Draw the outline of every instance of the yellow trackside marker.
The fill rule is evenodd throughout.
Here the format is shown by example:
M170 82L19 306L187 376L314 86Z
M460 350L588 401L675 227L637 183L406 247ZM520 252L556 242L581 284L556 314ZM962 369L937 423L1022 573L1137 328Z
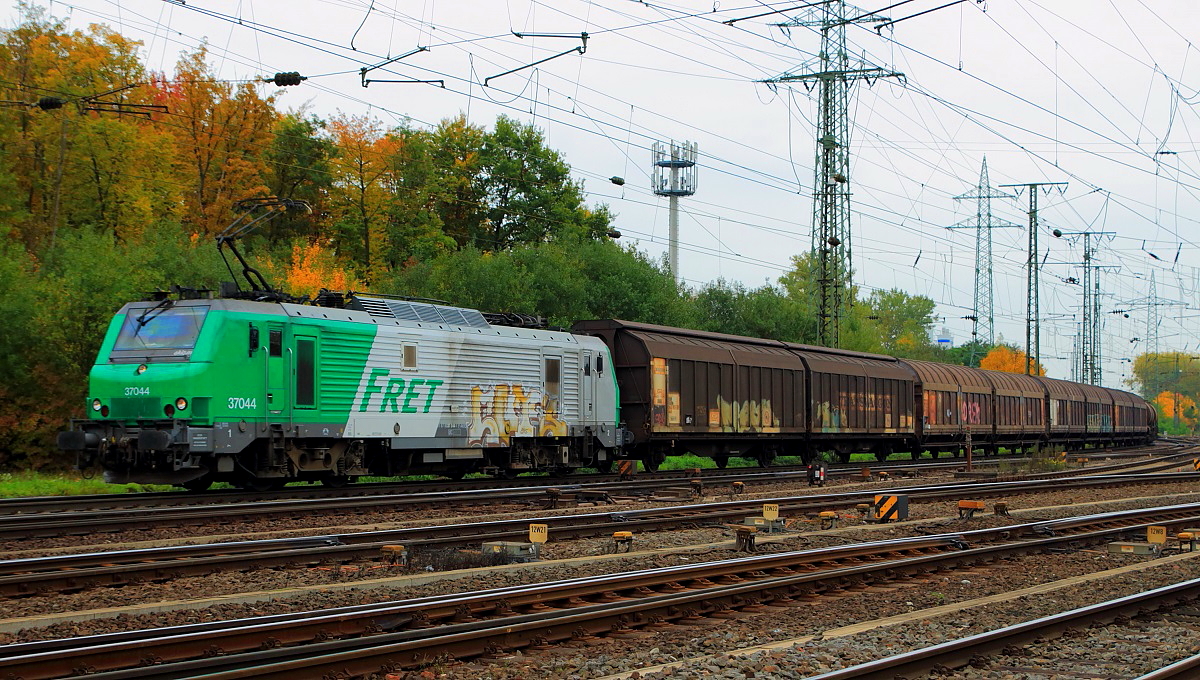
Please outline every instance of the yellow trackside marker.
M1147 529L1147 542L1152 543L1165 544L1167 540L1167 528L1164 526L1149 526Z
M544 524L529 524L529 542L540 544L547 542L548 538L548 525Z
M1196 470L1200 471L1200 458L1194 458L1193 460L1193 464L1194 470Z
M776 520L779 516L779 504L763 504L763 517L768 520Z

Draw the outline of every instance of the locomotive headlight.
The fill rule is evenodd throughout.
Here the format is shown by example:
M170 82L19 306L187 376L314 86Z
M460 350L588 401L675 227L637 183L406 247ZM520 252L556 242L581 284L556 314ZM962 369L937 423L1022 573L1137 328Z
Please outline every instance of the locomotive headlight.
M144 373L147 369L147 365L145 364L141 364L136 368L135 372L138 376Z
M91 406L94 411L99 411L102 405L100 400L98 398L94 398L91 403Z
M181 397L175 400L175 405L176 409L181 411L186 409L188 405L187 399Z

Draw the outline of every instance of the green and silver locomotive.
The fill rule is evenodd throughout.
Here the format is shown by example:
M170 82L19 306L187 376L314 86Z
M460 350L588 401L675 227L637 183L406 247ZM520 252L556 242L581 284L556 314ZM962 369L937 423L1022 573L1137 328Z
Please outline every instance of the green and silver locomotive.
M605 463L619 444L616 386L607 349L599 339L557 331L492 324L478 311L429 303L355 295L326 294L311 305L231 299L195 294L127 304L113 319L89 378L89 416L60 436L60 447L78 451L82 467L98 462L109 481L175 484L199 489L219 480L250 487L267 487L297 480L318 480L335 486L357 476L431 472L458 476L477 469L509 474L527 470L562 470Z

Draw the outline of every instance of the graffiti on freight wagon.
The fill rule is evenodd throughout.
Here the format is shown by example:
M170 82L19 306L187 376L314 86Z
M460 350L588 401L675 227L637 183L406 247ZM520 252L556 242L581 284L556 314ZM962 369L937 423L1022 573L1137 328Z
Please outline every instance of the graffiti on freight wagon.
M509 446L513 437L559 437L568 435L567 424L558 417L559 406L539 389L519 384L498 383L489 385L476 385L471 387L470 419L468 427L468 445L486 447Z

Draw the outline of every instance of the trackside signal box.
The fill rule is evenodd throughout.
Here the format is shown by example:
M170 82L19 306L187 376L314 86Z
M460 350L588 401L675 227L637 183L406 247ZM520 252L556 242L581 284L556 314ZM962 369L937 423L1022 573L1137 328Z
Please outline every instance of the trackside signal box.
M908 519L908 495L876 495L874 499L872 517L875 522L887 522L902 521Z

